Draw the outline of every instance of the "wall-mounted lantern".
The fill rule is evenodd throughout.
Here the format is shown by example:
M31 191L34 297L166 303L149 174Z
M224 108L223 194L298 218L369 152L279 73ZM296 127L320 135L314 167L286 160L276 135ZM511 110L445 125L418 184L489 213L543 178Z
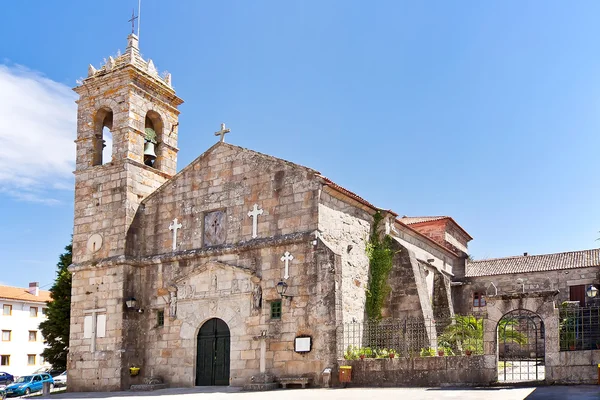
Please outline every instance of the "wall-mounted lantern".
M129 297L125 302L127 310L132 311L136 311L139 313L143 313L143 310L140 308L138 308L137 300L133 297Z
M587 296L590 298L595 298L598 294L598 289L593 285L589 285L589 286L586 291Z
M281 281L277 283L276 288L277 292L281 297L282 298L289 298L290 300L293 299L293 296L290 296L285 294L287 290L288 286L284 281Z

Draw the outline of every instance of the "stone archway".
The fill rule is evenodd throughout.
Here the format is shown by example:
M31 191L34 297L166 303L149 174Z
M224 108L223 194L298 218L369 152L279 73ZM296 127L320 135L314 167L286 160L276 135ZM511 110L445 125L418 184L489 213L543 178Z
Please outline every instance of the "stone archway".
M545 331L543 322L539 315L531 311L522 309L517 309L509 312L501 318L497 325L498 351L498 382L516 382L541 381L545 379Z
M559 318L554 299L559 291L545 291L541 292L512 293L487 296L487 317L484 332L484 352L490 362L494 361L498 365L500 352L499 348L500 344L498 332L498 328L504 316L516 310L524 310L516 313L523 313L522 318L533 315L538 316L539 320L530 321L525 319L523 323L535 323L538 336L542 328L544 337L543 344L544 363L545 365L543 377L538 374L538 380L552 381L552 368L559 359Z

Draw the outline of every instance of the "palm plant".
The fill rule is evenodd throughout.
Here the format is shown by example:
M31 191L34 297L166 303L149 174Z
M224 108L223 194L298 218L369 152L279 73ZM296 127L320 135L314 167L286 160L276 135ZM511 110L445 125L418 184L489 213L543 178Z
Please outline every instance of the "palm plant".
M473 316L460 316L456 315L453 324L449 325L439 337L439 345L456 349L461 348L479 354L483 354L483 318L477 318ZM518 319L510 318L505 318L500 321L498 326L499 340L505 343L516 343L520 345L528 343L528 336L516 329L519 323Z

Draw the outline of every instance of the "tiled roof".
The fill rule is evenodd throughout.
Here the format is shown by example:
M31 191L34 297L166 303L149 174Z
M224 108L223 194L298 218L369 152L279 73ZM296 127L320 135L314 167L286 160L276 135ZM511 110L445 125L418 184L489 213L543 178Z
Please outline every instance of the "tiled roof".
M538 272L589 267L600 266L600 249L587 250L559 253L538 255L520 256L472 261L467 263L466 268L466 277L473 277L506 274L513 274L531 272Z
M446 216L430 216L412 217L404 216L399 220L407 225L411 225L429 222L447 219L459 228L468 238L472 240L474 238L470 234L455 221L452 217Z
M322 175L318 175L323 179L325 185L329 186L347 196L359 202L360 203L376 210L379 210L379 208L375 206L360 196L349 190L348 190L332 181L328 178Z
M400 221L407 225L415 224L420 223L441 220L448 218L450 217L445 216L432 216L416 217L412 217L404 216L400 218Z
M43 290L39 290L39 296L35 296L29 293L27 288L22 288L7 286L0 286L0 299L4 299L17 300L29 302L42 302L51 301L50 292Z

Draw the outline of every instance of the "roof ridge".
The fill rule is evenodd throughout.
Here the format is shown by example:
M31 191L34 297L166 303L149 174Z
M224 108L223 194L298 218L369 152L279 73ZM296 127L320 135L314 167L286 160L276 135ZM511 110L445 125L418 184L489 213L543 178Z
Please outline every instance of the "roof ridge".
M593 249L577 250L570 251L542 254L522 255L518 255L502 257L489 258L469 261L468 264L471 264L479 262L484 262L500 260L505 260L521 258L532 258L549 256L565 254L576 253L581 253L593 251L599 251L600 248L591 248Z
M20 289L27 291L28 289L28 287L26 288L18 286L6 285L4 285L0 284L0 288L5 287L7 288ZM42 291L47 292L51 292L48 290L39 289L40 293ZM1 293L0 295L1 297Z

